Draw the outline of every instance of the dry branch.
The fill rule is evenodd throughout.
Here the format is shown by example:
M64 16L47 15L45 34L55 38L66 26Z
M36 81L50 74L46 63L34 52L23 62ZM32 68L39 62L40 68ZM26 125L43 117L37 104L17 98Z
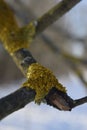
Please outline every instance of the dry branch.
M14 92L7 96L0 99L0 120L1 120L9 115L14 112L22 108L26 105L34 100L35 96L35 94L36 94L34 90L25 88L20 88L20 89ZM59 99L61 103L61 101L62 97L64 101L65 99L67 104L68 104L69 108L68 110L67 107L63 106L61 107L65 109L65 107L67 111L69 111L76 107L85 103L87 103L87 97L86 97L76 100L71 99L67 94L63 93L62 93L54 88L53 88L47 96L46 99L48 105L51 105L58 109L59 109L58 107L59 103L58 105Z
M0 19L0 23L1 31L0 37L3 42L4 46L12 56L12 57L17 65L22 71L25 76L26 76L27 70L29 66L33 63L36 63L36 61L32 56L28 50L23 48L22 48L24 41L27 42L26 39L28 40L32 39L32 35L28 29L30 29L29 27L30 24L25 27L19 32L18 31L19 28L16 22L15 21L12 13L7 5L5 5L4 8L1 8L3 13L1 13L2 17L4 14L4 23L5 25L3 25L3 23L2 19ZM28 103L34 100L35 96L35 91L31 89L27 89L26 87L24 88L22 88L11 94L1 99L0 100L0 119L2 119L13 112L23 107ZM82 0L63 0L63 1L59 3L53 8L40 18L37 21L36 19L37 24L35 24L36 28L36 31L34 35L35 36L43 31L50 25L57 20L63 15L67 12L79 2ZM80 104L79 102L81 101L81 105L83 103L82 100L81 100L75 101L68 96L65 92L62 92L54 88L52 89L51 89L47 96L46 95L45 99L48 104L53 106L61 110L71 110L75 105L76 107L76 101L79 105ZM13 48L9 50L11 44L17 45L17 43L21 43L18 47L19 49L14 51ZM4 5L4 1L2 0L0 2ZM8 23L6 24L5 24L5 20ZM28 38L29 34L31 37ZM20 34L18 38L18 36L17 34ZM87 102L86 99L84 103ZM17 39L19 38L23 38L21 39ZM12 29L11 27L12 24ZM7 12L6 10L7 8ZM26 47L27 48L27 44ZM21 45L21 49L20 47ZM11 42L13 43L10 43Z

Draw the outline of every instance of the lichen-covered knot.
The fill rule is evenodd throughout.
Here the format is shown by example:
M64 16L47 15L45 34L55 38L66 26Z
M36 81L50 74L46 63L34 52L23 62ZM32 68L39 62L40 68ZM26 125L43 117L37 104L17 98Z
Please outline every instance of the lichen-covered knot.
M30 65L27 72L27 76L28 80L22 85L33 89L34 89L36 93L35 100L36 103L40 104L41 102L48 93L52 87L56 87L57 89L61 91L66 92L65 86L64 88L61 84L60 84L56 78L50 70L44 67L38 63L34 63Z

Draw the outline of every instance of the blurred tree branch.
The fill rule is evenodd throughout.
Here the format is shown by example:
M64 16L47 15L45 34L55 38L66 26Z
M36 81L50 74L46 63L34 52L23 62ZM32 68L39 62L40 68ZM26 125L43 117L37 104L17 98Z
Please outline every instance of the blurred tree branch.
M51 50L52 48L52 52L53 51L57 54L62 56L63 59L68 66L70 66L70 67L77 76L78 78L79 76L79 78L86 87L87 87L87 83L84 78L81 70L79 67L79 63L81 65L87 66L87 60L83 58L76 57L66 52L63 51L65 50L63 50L57 46L54 45L52 40L47 37L46 35L42 35L43 39L44 39L44 43L50 47Z

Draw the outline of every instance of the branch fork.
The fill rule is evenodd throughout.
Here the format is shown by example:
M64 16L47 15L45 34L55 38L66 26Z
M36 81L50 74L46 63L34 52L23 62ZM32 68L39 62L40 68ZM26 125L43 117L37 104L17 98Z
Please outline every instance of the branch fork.
M17 65L23 73L26 78L29 66L36 63L36 61L33 57L29 51L27 45L26 47L22 44L27 44L24 42L28 42L31 43L31 42L35 36L36 36L46 29L46 28L52 24L57 20L71 9L78 3L82 0L63 0L50 10L42 16L35 21L38 24L33 24L33 22L30 23L26 26L22 28L19 28L11 10L4 0L0 0L0 41L1 39L4 46L4 47L9 53L10 54ZM4 118L15 111L16 111L22 108L28 103L34 100L37 93L35 90L26 86L27 87L23 87L11 94L5 97L0 99L0 120ZM83 99L74 100L68 96L66 92L62 91L61 90L56 88L54 83L54 87L50 86L51 88L45 96L44 98L47 104L51 105L56 108L60 110L70 111L73 108L77 106L87 102L87 97L81 98ZM13 29L17 36L15 39L14 37L12 31L13 33ZM13 43L14 45L14 50L13 50L10 48ZM19 30L20 34L19 36L16 34L18 34L17 30ZM16 49L16 47L19 43L19 48ZM21 40L20 35L22 35L23 36ZM31 29L29 28L32 27ZM4 20L4 24L3 22Z

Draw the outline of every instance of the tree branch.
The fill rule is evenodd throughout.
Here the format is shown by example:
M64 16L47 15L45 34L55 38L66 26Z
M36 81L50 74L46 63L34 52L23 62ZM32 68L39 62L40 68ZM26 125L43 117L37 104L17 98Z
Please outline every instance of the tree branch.
M0 99L0 120L4 118L10 114L22 108L28 103L29 103L34 100L35 96L35 91L30 89L24 88L20 88L20 89L5 97Z
M82 0L63 0L55 6L50 10L38 19L36 20L37 22L36 31L36 35L39 33L43 32L46 28L52 24L61 17L74 7L75 5L81 1Z
M76 107L85 103L87 103L87 96L76 100L74 100L72 108Z
M1 120L9 115L14 112L22 108L27 104L33 101L35 97L36 94L34 90L30 89L27 89L25 86L24 88L20 88L20 89L14 92L7 96L4 96L6 97L0 99L0 120ZM67 94L57 90L54 87L45 98L48 105L54 106L56 108L60 110L66 109L64 110L69 111L76 107L85 103L87 103L87 97L86 97L76 100L71 99ZM62 107L61 105L59 109L59 104L57 103L62 103ZM65 100L67 102L61 102ZM70 107L67 107L67 103L68 105Z
M57 21L55 20L57 20L65 14L70 10L77 4L82 0L63 0L60 2L55 6L47 12L42 16L36 20L34 21L36 28L35 36L36 36L42 32L49 26L55 22ZM28 30L29 25L30 23L22 28L26 29L25 30L25 31ZM27 34L28 36L28 31Z
M2 39L3 43L5 42L4 46L12 56L12 57L15 61L15 62L21 70L25 76L26 76L29 65L33 64L31 63L36 63L36 60L35 60L27 49L23 49L21 46L21 49L18 50L13 52L11 49L12 52L9 51L10 45L14 45L9 42L13 42L15 47L16 47L18 43L22 43L18 45L20 46L22 44L24 44L23 39L26 43L26 38L27 36L22 39L21 38L23 37L16 37L16 32L15 28L18 29L19 29L15 21L14 20L12 13L9 11L11 11L7 5L4 8L7 10L2 10L2 12L0 12L2 15L3 17L3 11L6 11L4 17L4 23L6 18L8 24L4 25L3 22L2 18L1 21L1 36L0 38ZM25 87L26 88L22 88L11 94L1 99L0 100L0 119L2 119L13 112L23 107L29 102L33 101L35 97L35 91L30 89L28 89ZM69 10L75 5L82 0L64 0L61 2L51 10L39 19L38 18L38 23L36 27L36 35L41 32L45 29L56 20L64 14ZM45 98L47 103L57 108L58 109L63 110L67 110L67 111L72 109L73 103L73 99L72 99L64 92L57 90L59 89L54 88L48 93ZM4 1L2 0L1 3L2 4L4 5ZM22 34L26 34L25 32L21 32L21 36ZM12 21L13 18L13 24L9 23ZM10 31L13 31L13 30L15 31L10 33ZM7 17L7 13L8 11L8 15ZM12 27L11 29L11 25L13 25ZM27 33L29 32L25 30ZM30 37L31 40L32 37ZM9 19L8 17L9 15ZM31 34L29 35L31 36ZM4 34L4 38L3 36Z

